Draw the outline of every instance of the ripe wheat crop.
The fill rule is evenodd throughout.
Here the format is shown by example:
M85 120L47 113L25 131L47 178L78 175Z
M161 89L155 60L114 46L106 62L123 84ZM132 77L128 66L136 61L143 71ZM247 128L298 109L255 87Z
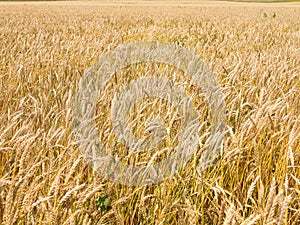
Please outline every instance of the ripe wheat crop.
M300 5L252 5L217 3L212 5L174 4L109 4L73 2L69 3L0 3L0 208L0 224L244 224L300 224L300 33ZM99 129L99 138L106 148L108 153L125 163L138 166L145 165L150 160L157 162L169 155L178 142L176 135L182 124L167 101L156 99L143 99L129 114L134 134L139 138L147 134L147 123L159 114L169 128L167 139L150 152L134 153L117 141L113 132L110 112L112 96L138 77L151 76L165 77L185 88L187 95L192 95L202 123L201 138L197 151L185 166L173 177L155 185L135 187L115 183L102 177L89 166L83 157L73 133L72 124L72 112L73 97L80 79L86 69L95 63L99 56L122 44L155 40L177 44L193 51L208 65L219 84L225 97L227 121L223 147L217 159L208 169L201 171L199 162L209 130L211 120L208 105L201 92L182 71L160 64L143 63L131 66L116 73L106 85L98 99L95 123Z

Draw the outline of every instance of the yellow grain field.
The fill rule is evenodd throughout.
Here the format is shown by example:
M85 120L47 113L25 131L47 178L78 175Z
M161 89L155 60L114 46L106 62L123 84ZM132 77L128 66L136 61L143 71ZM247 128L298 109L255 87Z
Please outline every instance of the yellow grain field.
M300 6L296 3L263 4L212 2L115 2L101 2L42 2L0 3L0 224L189 224L295 224L300 224ZM153 185L137 187L115 183L101 176L91 168L83 157L73 133L72 118L73 114L72 107L74 94L85 70L95 63L98 57L123 44L154 40L173 43L192 51L209 66L225 97L227 121L223 147L216 160L204 171L200 170L199 158L204 147L203 141L199 140L198 149L186 165L173 177ZM146 165L156 151L170 148L177 143L176 134L181 125L179 117L172 121L168 103L154 99L145 99L130 113L135 135L141 137L146 132L145 123L157 114L164 116L166 124L171 126L168 139L152 152L128 155L130 151L116 140L112 130L110 110L112 96L134 80L144 76L157 76L166 77L182 86L188 95L192 95L204 127L201 135L208 135L211 120L208 105L201 92L183 72L163 65L142 63L122 70L115 74L102 91L97 106L95 123L99 129L99 138L109 154L131 165ZM167 150L154 160L160 161L172 151Z

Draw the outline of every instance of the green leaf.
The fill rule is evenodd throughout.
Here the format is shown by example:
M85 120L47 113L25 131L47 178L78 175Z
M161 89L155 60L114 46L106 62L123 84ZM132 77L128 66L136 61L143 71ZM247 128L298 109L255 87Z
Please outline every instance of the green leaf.
M99 197L96 201L96 206L98 209L99 207L101 211L106 211L111 209L112 208L111 205L111 198L106 195L105 196Z
M109 206L111 202L111 200L108 196L104 201L104 205L107 206Z

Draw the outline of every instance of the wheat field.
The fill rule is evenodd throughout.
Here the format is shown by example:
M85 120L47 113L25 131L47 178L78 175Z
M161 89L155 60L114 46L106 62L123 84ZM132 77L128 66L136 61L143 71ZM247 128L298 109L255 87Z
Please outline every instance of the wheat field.
M191 224L300 224L300 5L296 3L276 4L250 4L217 2L161 3L145 2L139 4L131 2L114 4L109 2L0 3L0 206L0 224ZM101 176L91 168L83 157L73 133L72 124L72 108L74 93L85 70L95 63L98 57L122 44L155 40L173 43L191 50L209 66L225 97L226 109L226 130L222 151L210 167L201 172L199 161L204 145L200 139L197 150L187 164L173 177L154 185L137 187L115 183ZM183 72L163 65L147 63L141 63L119 71L107 83L98 100L95 123L99 129L99 138L109 153L129 164L142 166L161 148L171 148L178 143L176 134L181 125L179 116L173 124L168 102L155 99L145 99L131 112L130 117L135 134L139 137L145 133L147 121L159 114L163 117L170 128L168 139L151 152L129 155L130 150L116 140L112 128L110 111L112 96L134 80L144 76L158 76L168 78L182 86L188 95L192 95L202 123L206 124L201 135L209 135L210 117L208 105L201 92ZM167 150L155 160L160 161L171 152Z

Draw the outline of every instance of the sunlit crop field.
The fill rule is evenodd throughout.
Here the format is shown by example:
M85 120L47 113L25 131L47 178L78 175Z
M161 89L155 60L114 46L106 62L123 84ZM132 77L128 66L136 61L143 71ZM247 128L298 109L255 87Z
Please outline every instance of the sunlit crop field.
M108 2L0 3L0 224L185 224L300 224L300 5L296 3L272 4L253 4L209 2L169 3L112 3ZM72 118L73 114L72 103L79 81L85 70L95 63L98 57L122 44L155 40L177 44L194 52L211 70L225 97L227 122L223 148L214 163L204 171L200 170L199 159L206 145L200 139L197 150L186 166L173 177L154 185L137 187L115 183L101 176L91 168L83 157L73 133ZM181 126L180 117L174 119L167 102L151 98L142 100L130 113L135 135L139 138L146 134L146 122L158 115L165 119L165 124L171 128L167 140L152 151L141 154L132 154L128 148L117 141L112 129L110 110L112 97L133 81L145 76L166 77L184 88L187 94L193 96L195 106L200 116L200 122L206 124L201 131L201 136L208 137L211 120L208 105L201 92L182 71L161 64L141 63L117 72L106 85L98 99L95 123L99 130L99 138L109 154L130 165L145 165L160 149L172 149L178 142L176 135ZM154 160L159 161L172 152L167 150Z

